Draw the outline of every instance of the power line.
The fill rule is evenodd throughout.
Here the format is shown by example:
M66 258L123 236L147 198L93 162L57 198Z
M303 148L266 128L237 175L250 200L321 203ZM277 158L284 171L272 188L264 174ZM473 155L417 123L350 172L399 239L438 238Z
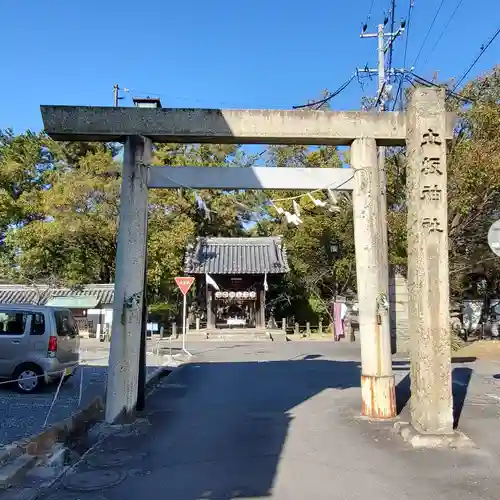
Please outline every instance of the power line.
M335 91L329 94L326 98L305 104L301 105L293 106L292 109L301 109L311 107L317 105L321 106L325 104L329 101L334 97L341 93L354 79L356 75L354 74Z
M437 10L425 37L415 60L412 66L414 68L422 52L426 42L433 27L435 23L439 13L443 5L445 0L441 0L441 2Z
M390 32L392 33L394 32L395 16L395 0L392 0L391 7L391 25ZM388 68L392 68L393 48L393 44L391 43L389 47Z
M392 111L394 111L397 104L399 95L402 90L403 86L403 83L405 78L405 74L401 74L399 84L395 95L393 104ZM402 103L402 98L401 101Z
M459 86L462 82L467 76L482 56L488 48L493 42L500 33L500 26L497 30L487 43L486 45L481 46L481 48L480 52L456 84L452 90L453 93Z
M406 37L405 44L404 57L403 64L403 68L406 68L407 55L409 39L410 32L411 18L412 10L414 6L414 0L409 0L409 3L407 17Z
M385 79L379 91L375 105L376 108L380 105L382 98L386 85L386 81Z
M136 96L146 96L165 97L171 100L178 101L187 101L187 106L192 106L196 104L206 107L206 101L191 95L181 95L169 93L156 92L135 88L129 88L125 89L120 89L131 95L136 93ZM220 100L218 102L218 106L225 106L229 108L235 107L238 109L242 106L240 102ZM290 106L285 104L275 104L273 109L290 109ZM254 104L255 107L261 107L264 109L268 109L269 105L268 103L263 103L259 102Z
M448 97L454 97L457 99L467 102L474 102L474 100L456 93L446 88L428 80L418 75L413 72L409 72L410 75L414 77L417 81L419 83L428 86L430 86L438 88L445 88L445 92L447 93Z
M464 0L459 0L457 4L448 21L439 35L422 66L425 66L428 61L442 38L447 29L451 23Z
M406 33L405 45L403 63L403 68L406 68L407 56L409 40L411 23L411 17L413 10L414 4L414 0L409 0L407 16ZM403 94L404 74L400 79L398 87L394 101L392 111L394 111L397 104L398 99L398 95L401 95L400 101L400 105L401 111L403 108L403 104L404 92Z
M367 25L370 19L371 15L371 13L373 8L374 2L376 0L371 0L371 2L369 10L367 17L366 23Z

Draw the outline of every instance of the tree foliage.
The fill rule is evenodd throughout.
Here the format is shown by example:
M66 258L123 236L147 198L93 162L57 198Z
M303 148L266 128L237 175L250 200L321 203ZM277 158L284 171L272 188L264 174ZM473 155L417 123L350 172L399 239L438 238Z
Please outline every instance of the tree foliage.
M500 70L497 66L490 72L466 85L460 95L471 99L468 105L454 98L449 99L449 107L458 111L459 119L455 137L448 152L448 197L450 265L450 283L452 294L459 298L467 289L472 293L478 279L487 279L489 291L498 291L500 280L499 258L493 255L487 244L487 232L492 223L500 218ZM406 264L406 161L404 149L390 151L387 159L388 169L389 241L391 262L404 271Z
M115 144L83 143L56 143L42 133L27 132L17 135L5 129L0 136L0 265L5 279L24 283L56 281L66 285L113 281L119 206L120 170L119 147ZM333 295L355 293L356 279L351 198L347 195L339 197L337 213L315 206L311 198L300 192L269 192L202 190L195 192L185 185L177 189L152 191L149 198L148 277L150 301L156 303L177 304L179 295L172 278L181 273L186 246L198 236L283 235L292 272L281 280L272 280L268 299L276 317L293 315L301 321L328 317ZM496 68L487 74L470 82L460 93L471 100L470 105L451 97L447 105L459 112L460 120L448 157L448 186L450 249L450 280L453 294L460 296L479 279L486 279L490 289L498 289L500 277L499 259L489 251L486 239L488 228L500 215L500 70ZM238 145L209 145L155 144L154 164L175 166L190 165L221 167L252 166L258 158L269 165L284 169L308 167L321 168L330 167L341 168L348 159L348 152L342 155L335 147L271 146L264 152L252 156ZM388 185L388 218L390 262L404 273L406 266L406 160L404 148L387 150ZM292 197L300 204L302 225L288 225L276 210L277 206L293 213ZM317 199L326 200L325 191L312 194ZM340 254L332 252L332 244L338 244ZM201 198L206 208L198 206Z

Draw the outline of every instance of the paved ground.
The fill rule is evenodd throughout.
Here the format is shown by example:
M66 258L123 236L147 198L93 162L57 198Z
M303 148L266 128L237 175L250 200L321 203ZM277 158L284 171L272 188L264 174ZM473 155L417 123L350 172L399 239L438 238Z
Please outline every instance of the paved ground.
M64 419L76 411L79 407L80 385L82 381L82 395L80 407L92 401L94 397L103 394L106 380L109 351L109 344L92 340L82 339L81 346L81 354L83 379L78 371L62 388L47 421L47 425ZM25 395L16 393L12 388L5 384L0 386L0 446L37 433L42 430L57 388L57 384L47 387L41 393L33 395ZM152 370L160 364L156 355L156 343L149 343L148 350L154 354L149 354L147 358L149 369Z
M500 498L499 425L500 381L496 378L500 365L489 362L455 365L455 390L458 411L466 398L459 425L480 446L476 451L434 450L417 451L409 449L391 430L392 425L371 423L358 419L360 403L358 348L350 345L318 342L280 343L204 345L192 362L167 377L147 401L148 426L138 426L136 433L125 432L104 442L47 494L51 499L68 498L68 487L79 495L93 486L101 495L88 493L88 498L125 500L145 497L175 500L253 498L333 500L364 498L386 500L425 499L446 500L476 499L491 500ZM399 407L405 403L408 366L403 359L395 362Z

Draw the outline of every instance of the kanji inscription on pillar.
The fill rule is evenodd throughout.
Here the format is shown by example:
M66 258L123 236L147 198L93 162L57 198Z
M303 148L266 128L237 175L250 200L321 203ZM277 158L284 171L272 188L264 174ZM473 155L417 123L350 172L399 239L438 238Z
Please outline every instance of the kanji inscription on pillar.
M453 432L450 350L449 310L448 236L446 151L445 130L445 93L438 89L415 88L409 103L407 118L407 128L408 250L409 330L411 345L411 423L419 431L425 433L440 434Z
M443 229L439 220L435 217L425 217L424 216L422 225L429 233L436 232L443 232Z
M440 157L424 157L422 164L421 172L425 175L431 175L433 174L442 175L440 163Z
M441 201L442 189L436 184L432 185L425 185L423 186L420 199L422 200L433 201Z
M442 195L443 190L442 181L444 177L441 155L440 156L442 143L440 134L429 128L422 136L420 147L424 155L420 171L421 175L420 184L422 185L420 199L424 201L424 206L433 211L434 204L442 201ZM429 233L443 233L442 223L438 216L426 216L424 207L422 220L422 228ZM427 182L432 182L432 185L428 185Z
M427 144L440 145L442 144L439 133L434 132L434 130L430 128L423 135L421 146L423 146Z

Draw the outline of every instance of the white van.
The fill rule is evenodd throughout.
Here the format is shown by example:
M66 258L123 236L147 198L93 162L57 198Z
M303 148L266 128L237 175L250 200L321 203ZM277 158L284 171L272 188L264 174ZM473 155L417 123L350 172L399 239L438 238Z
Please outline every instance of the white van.
M42 385L61 378L67 379L73 374L79 364L79 335L77 326L70 310L62 308L31 305L15 305L1 304L0 309L0 378L7 380L12 380L15 387L20 393L32 393L38 390Z

